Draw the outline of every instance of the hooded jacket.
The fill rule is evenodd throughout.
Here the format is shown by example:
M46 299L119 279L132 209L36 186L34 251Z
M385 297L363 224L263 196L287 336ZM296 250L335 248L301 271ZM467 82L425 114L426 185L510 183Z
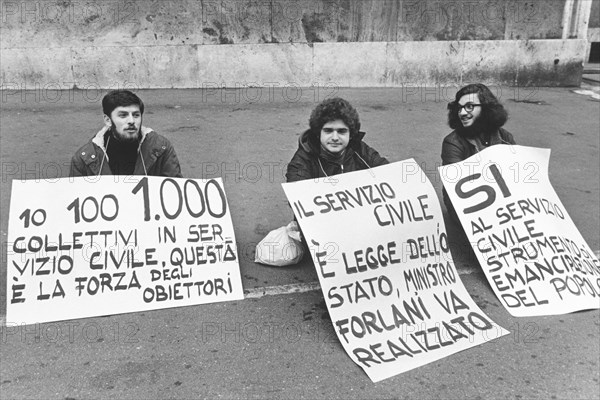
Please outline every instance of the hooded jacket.
M491 135L488 144L483 143L477 138L467 138L462 136L455 130L445 137L443 141L441 157L442 159L442 165L446 165L451 164L465 160L475 154L489 146L500 144L516 144L512 134L503 128L499 128L496 132ZM447 209L451 217L458 222L459 220L445 189L444 187L443 192L443 199Z
M317 135L312 134L310 129L302 134L299 139L299 147L288 166L286 176L287 182L293 182L302 180L326 177L342 173L363 170L371 167L375 167L389 163L388 160L380 156L378 152L362 141L365 134L364 132L360 132L350 140L341 163L333 161L321 155L320 146Z
M141 132L142 136L139 145L133 175L144 175L174 177L182 177L180 165L173 147L167 139L147 127L142 127ZM103 127L92 139L78 150L71 159L70 174L71 177L104 175L113 175L109 165L108 158L104 144L104 136L109 128ZM108 146L112 145L109 140Z

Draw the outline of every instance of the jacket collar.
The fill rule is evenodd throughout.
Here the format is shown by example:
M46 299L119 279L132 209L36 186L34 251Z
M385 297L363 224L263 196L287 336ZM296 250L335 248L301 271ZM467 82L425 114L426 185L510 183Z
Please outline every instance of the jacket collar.
M97 133L92 140L93 143L103 150L107 159L108 157L104 143L104 136L108 130L108 126L104 126L101 130L97 132ZM138 148L138 152L140 151L142 144L149 133L154 130L148 127L142 126L141 131L142 136Z

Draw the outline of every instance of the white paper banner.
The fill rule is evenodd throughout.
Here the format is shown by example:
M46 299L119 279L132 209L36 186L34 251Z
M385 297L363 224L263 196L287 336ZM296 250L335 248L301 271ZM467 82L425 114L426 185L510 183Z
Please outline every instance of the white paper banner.
M282 184L309 245L335 331L348 354L376 382L504 335L506 331L489 319L475 304L463 286L451 257L439 202L432 185L413 159L367 170L338 175L324 179Z
M66 178L55 181L13 181L9 225L7 276L7 323L34 323L243 299L243 294L234 231L221 179L203 180L144 177L106 176L100 177Z
M548 167L550 150L518 146L497 145L490 147L462 162L440 167L440 173L445 187L481 265L495 293L512 316L553 315L600 307L600 263L575 226L548 179Z

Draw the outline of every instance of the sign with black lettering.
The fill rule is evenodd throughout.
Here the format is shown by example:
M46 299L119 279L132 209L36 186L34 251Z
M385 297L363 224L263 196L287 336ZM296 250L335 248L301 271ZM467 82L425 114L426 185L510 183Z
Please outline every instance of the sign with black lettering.
M481 265L495 293L509 312L514 316L554 315L589 309L600 308L600 263L572 221L549 181L548 170L550 150L518 146L497 145L490 147L462 162L440 167L442 181Z
M379 381L504 335L508 332L497 325L478 308L463 286L451 256L440 206L434 188L413 159L367 170L338 175L318 180L308 180L282 185L310 248L327 306L337 335L349 356L362 368L373 381Z
M242 299L243 295L235 238L230 214L221 179L205 180L151 177L104 176L60 179L56 181L13 181L9 223L7 279L7 321L13 323L35 323Z

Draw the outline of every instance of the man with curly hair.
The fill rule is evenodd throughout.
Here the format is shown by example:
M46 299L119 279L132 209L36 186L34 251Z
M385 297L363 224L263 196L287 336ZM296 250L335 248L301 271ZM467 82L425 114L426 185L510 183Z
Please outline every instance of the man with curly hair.
M456 93L455 101L448 104L448 124L454 130L444 138L442 146L442 166L462 161L490 146L498 144L516 144L512 134L502 128L508 118L508 113L488 87L480 83L466 85ZM458 217L444 188L443 192L444 202L453 220L458 221Z
M386 164L389 162L372 148L362 141L365 133L360 131L360 122L358 113L349 102L341 98L331 98L323 101L312 111L309 121L309 128L299 137L299 147L288 166L286 176L288 183L307 179L320 178L347 172L357 171Z

